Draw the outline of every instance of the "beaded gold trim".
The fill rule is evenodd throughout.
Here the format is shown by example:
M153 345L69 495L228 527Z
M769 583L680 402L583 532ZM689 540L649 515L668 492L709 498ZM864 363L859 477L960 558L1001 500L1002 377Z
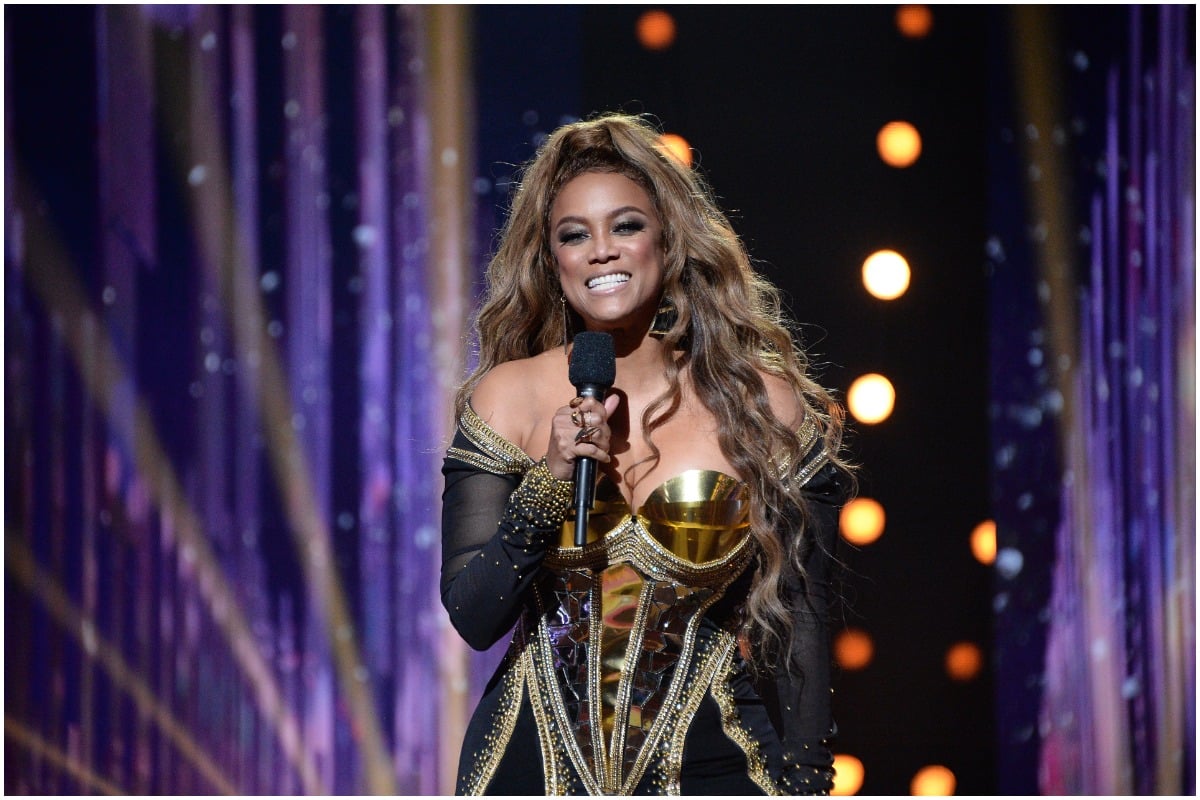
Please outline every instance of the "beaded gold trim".
M473 796L482 794L493 778L496 770L507 748L515 727L520 708L522 693L525 681L523 665L520 660L515 659L510 670L506 672L501 696L496 713L492 716L492 729L485 737L486 748L483 754L483 761L479 760L480 753L474 754L475 760L464 787L464 794Z
M728 738L742 750L746 759L748 776L766 795L781 795L785 794L770 776L765 760L760 751L758 742L742 725L730 687L735 671L733 660L734 649L730 648L725 651L718 669L719 678L711 684L711 693L720 710L722 728Z
M562 749L573 764L587 794L594 796L604 794L594 774L589 770L573 731L573 725L564 706L554 668L554 661L549 638L548 621L540 596L538 599L539 623L532 646L526 651L530 662L530 676L529 685L544 756L550 746L553 769L548 769L546 778L547 794L560 793L553 788L566 784L559 776L566 773L566 768L553 757L554 752Z
M812 415L808 415L797 431L797 435L801 443L800 452L807 454L817 443L820 437L820 433L816 420ZM793 478L794 484L797 488L804 486L808 481L829 459L828 448L822 447L821 451L807 462ZM778 473L785 477L792 464L790 457L777 462Z
M719 600L724 592L716 591L702 603L688 621L683 643L667 694L662 704L663 712L656 717L633 766L626 777L621 793L630 794L640 781L666 732L688 727L691 718L681 713L685 705L679 698L686 692L705 692L705 682L696 675L692 668L693 659L696 655L696 640L700 621L711 606Z
M484 421L468 404L458 418L458 426L465 436L480 452L476 453L456 447L449 448L448 455L495 474L521 474L528 470L534 463L533 459L520 448L499 434Z
M589 543L582 548L551 548L543 562L545 567L554 571L570 570L583 568L599 571L609 564L624 560L653 578L667 580L694 587L709 587L730 581L740 573L754 556L753 538L746 536L727 554L719 559L697 565L676 556L651 537L644 519L639 516L626 515L612 532L602 539Z
M690 691L678 712L673 732L664 757L664 771L667 781L667 794L681 795L681 777L684 748L691 721L713 682L723 674L722 667L736 649L736 637L723 632L711 648L700 656Z

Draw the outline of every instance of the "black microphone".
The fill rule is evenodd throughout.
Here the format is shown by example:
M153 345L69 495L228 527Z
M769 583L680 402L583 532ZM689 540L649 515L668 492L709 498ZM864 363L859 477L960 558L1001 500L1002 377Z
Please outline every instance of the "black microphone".
M608 333L584 331L575 336L569 364L569 377L579 396L594 398L602 403L615 379L615 354L612 336ZM589 457L578 457L575 463L574 482L576 519L575 524L575 547L583 547L586 543L588 510L593 506L596 472L596 459Z

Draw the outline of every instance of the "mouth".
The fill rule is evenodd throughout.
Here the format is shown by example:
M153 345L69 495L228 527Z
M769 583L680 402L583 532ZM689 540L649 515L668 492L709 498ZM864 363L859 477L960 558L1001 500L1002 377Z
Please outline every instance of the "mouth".
M594 277L588 280L586 285L588 289L600 289L609 288L626 282L631 279L631 274L623 272L617 272Z

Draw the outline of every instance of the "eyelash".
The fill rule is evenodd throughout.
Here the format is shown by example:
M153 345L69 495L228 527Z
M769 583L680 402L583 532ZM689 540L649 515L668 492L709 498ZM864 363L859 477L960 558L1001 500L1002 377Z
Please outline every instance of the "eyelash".
M645 226L642 222L634 220L627 220L621 222L614 226L614 232L619 233L636 233L644 230ZM560 244L568 244L581 239L587 235L584 231L568 231L560 235L559 240Z

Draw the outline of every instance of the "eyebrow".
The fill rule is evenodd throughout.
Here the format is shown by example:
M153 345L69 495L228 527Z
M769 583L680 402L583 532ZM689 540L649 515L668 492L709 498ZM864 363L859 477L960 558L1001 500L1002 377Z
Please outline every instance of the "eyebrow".
M628 205L615 209L608 214L607 218L611 219L628 212L635 212L648 217L650 214L640 207L632 205ZM554 224L556 228L565 223L587 224L587 220L582 217L572 215L563 217Z

